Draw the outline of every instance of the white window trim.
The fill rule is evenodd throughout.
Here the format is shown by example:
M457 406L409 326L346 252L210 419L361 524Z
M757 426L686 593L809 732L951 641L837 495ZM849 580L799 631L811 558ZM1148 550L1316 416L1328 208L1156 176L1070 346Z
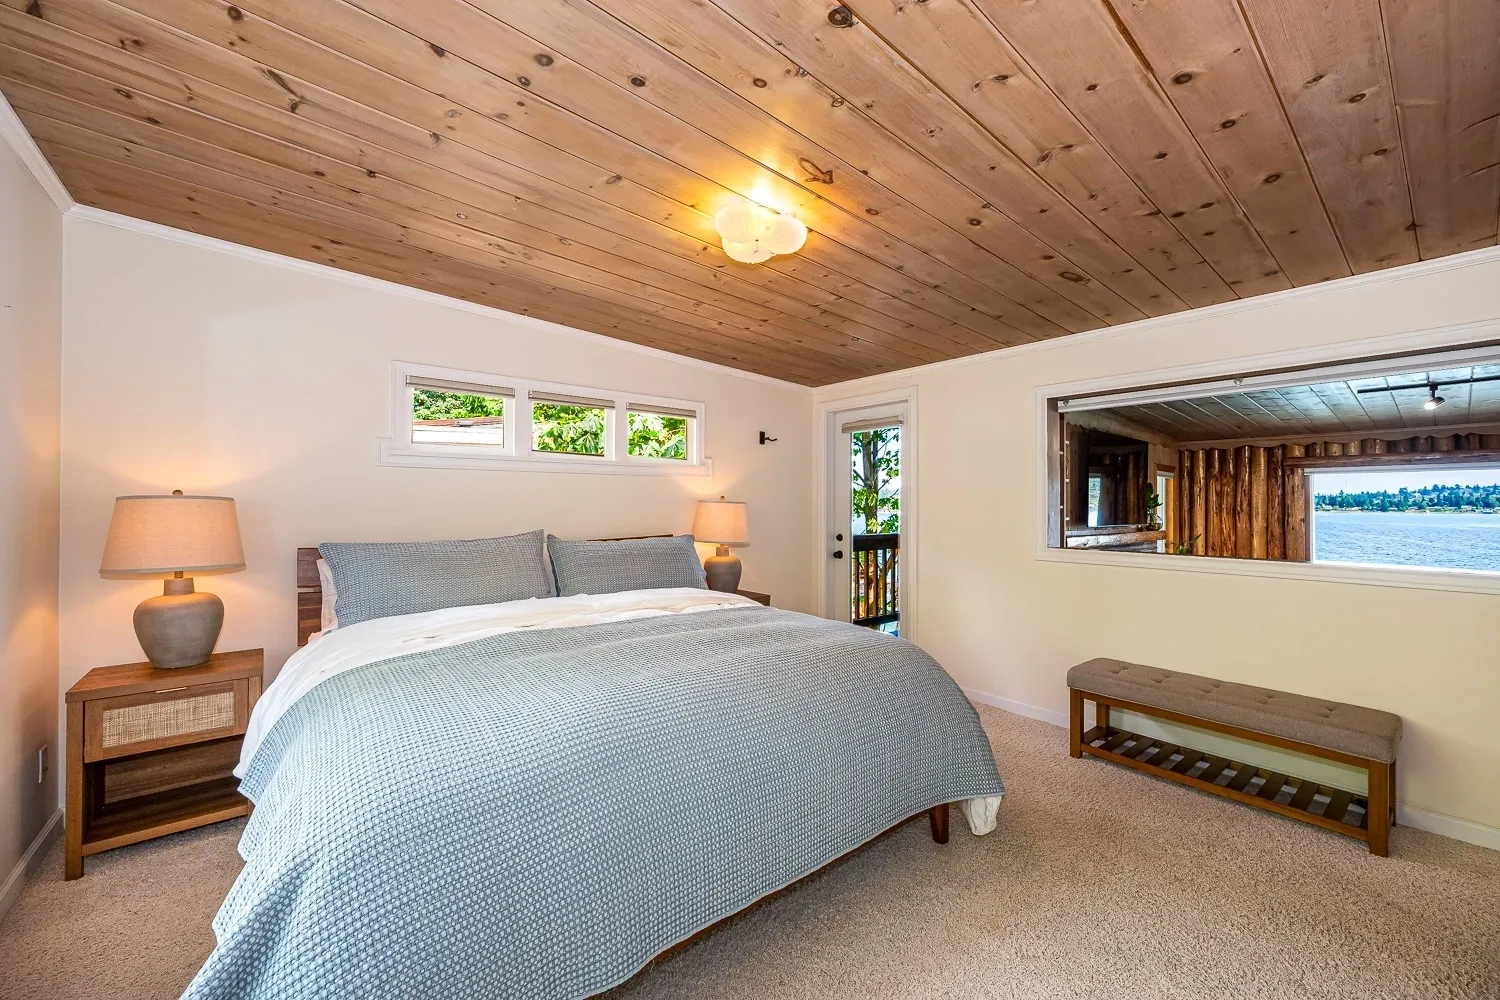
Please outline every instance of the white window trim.
M557 472L616 475L712 476L712 461L703 454L706 435L706 405L701 402L630 392L454 369L399 361L392 363L390 436L377 439L377 465L396 467ZM487 446L413 443L411 427L411 391L406 378L411 375L511 388L516 393L505 408L503 446ZM606 409L605 453L603 457L532 451L531 392L587 397L611 401L613 407ZM635 457L628 454L628 419L624 415L631 403L692 411L687 460Z
M1036 478L1034 518L1034 558L1038 561L1157 571L1197 573L1500 595L1500 572L1324 562L1291 563L1280 561L1198 556L1176 558L1159 553L1111 552L1083 549L1054 548L1049 545L1050 486L1056 438L1056 417L1051 405L1054 400L1128 392L1134 387L1217 379L1234 380L1240 373L1327 364L1340 366L1352 356L1378 357L1386 353L1414 354L1427 349L1446 352L1500 339L1500 321L1485 321L1353 342L1270 353L1243 358L1037 387L1034 395Z

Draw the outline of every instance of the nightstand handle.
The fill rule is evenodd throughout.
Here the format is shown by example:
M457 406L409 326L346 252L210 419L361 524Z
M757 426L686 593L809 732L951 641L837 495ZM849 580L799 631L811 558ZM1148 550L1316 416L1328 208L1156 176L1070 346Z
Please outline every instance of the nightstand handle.
M185 685L177 687L157 690L155 693L160 694L164 694L187 690L189 686Z

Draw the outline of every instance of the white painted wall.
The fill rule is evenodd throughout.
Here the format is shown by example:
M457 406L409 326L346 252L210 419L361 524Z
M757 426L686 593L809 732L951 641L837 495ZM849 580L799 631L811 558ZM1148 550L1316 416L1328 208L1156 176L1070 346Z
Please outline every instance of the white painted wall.
M1389 271L1374 279L1337 283L1024 349L824 389L819 402L902 384L918 387L919 640L968 688L1056 714L1067 711L1065 670L1085 658L1108 656L1387 709L1405 718L1398 797L1404 805L1490 828L1477 834L1500 847L1500 748L1494 740L1495 711L1500 704L1500 596L1336 583L1207 574L1145 567L1067 564L1037 559L1038 482L1037 389L1047 385L1137 373L1500 318L1500 258L1492 251L1448 261L1448 270ZM1487 338L1500 339L1500 321Z
M160 591L160 581L102 580L97 571L115 495L182 490L234 496L238 505L248 570L199 581L227 605L221 649L264 646L271 674L295 647L294 549L328 540L396 540L500 535L543 527L566 538L690 531L696 498L723 495L748 502L752 545L742 550L745 588L769 592L778 606L803 610L811 605L811 397L805 390L627 346L517 316L463 308L345 275L258 258L114 227L86 214L66 221L61 575L62 689L93 666L141 659L130 621L134 604ZM377 438L390 434L392 363L396 360L707 401L706 454L714 460L712 478L377 467ZM780 440L762 447L757 440L762 428Z
M21 883L8 880L26 851L58 807L54 781L37 782L36 752L45 745L53 762L60 756L58 717L57 591L59 387L62 214L6 144L0 141L0 914Z

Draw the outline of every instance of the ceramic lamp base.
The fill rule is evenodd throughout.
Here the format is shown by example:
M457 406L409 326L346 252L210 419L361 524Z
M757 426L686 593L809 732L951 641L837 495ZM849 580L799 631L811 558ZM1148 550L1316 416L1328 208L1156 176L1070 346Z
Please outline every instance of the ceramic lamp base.
M134 611L134 627L142 648L152 665L158 668L176 668L198 665L208 661L217 642L223 622L224 605L217 595L195 592L192 578L175 578L164 580L163 595L145 600Z
M742 562L732 554L726 545L718 545L715 555L705 560L704 565L708 587L719 592L733 593L737 591L742 573Z

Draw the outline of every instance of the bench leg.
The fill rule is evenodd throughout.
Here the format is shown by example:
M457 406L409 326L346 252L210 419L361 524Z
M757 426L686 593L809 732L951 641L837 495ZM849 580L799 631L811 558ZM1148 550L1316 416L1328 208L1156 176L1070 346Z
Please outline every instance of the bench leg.
M1390 814L1390 825L1393 829L1397 824L1396 809L1397 777L1397 766L1394 760L1389 766L1389 792Z
M1084 699L1082 691L1075 689L1070 689L1070 755L1074 758L1080 758L1082 754L1083 710Z
M1095 703L1095 721L1096 725L1108 731L1110 716L1110 706L1108 702L1096 698Z
M1391 783L1391 765L1383 762L1371 761L1368 768L1367 797L1368 809L1366 821L1369 852L1382 857L1388 856L1392 806Z

